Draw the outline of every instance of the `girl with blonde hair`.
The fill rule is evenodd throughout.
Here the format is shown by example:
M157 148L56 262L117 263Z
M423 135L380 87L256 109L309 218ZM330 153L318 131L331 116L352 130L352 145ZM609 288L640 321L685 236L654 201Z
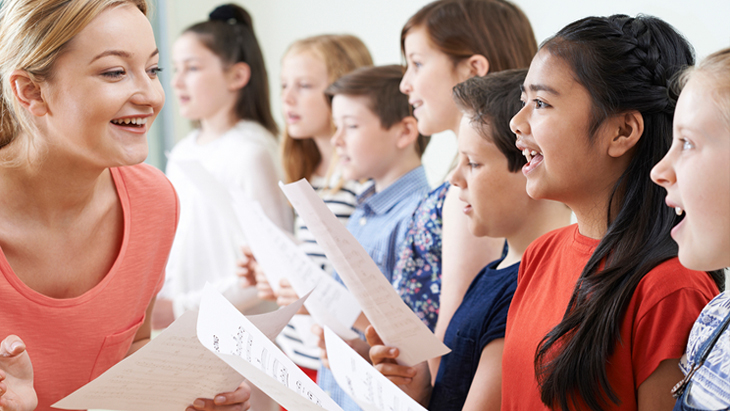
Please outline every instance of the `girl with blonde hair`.
M283 135L282 148L282 162L287 183L306 178L332 212L344 225L355 208L357 195L361 190L359 182L343 180L339 175L333 146L330 141L335 131L329 102L323 91L334 81L357 68L373 64L370 54L363 42L355 36L326 34L302 39L293 43L282 58L281 81L281 102L286 125ZM317 371L320 366L320 349L315 345L307 345L301 333L310 333L310 329L300 330L290 323L276 340L282 350L313 379L317 380ZM275 294L260 270L255 274L253 256L247 252L241 267L250 284L257 283L260 298L276 300L279 305L287 305L299 298L288 283L283 280L279 292ZM330 275L334 269L300 217L295 216L295 237L301 242L300 246L314 262Z
M652 180L667 190L666 204L684 217L670 232L678 247L678 259L684 267L697 270L712 270L730 267L730 166L727 159L730 155L730 47L709 55L698 67L686 70L680 77L680 84L683 88L677 102L673 126L674 133L671 147L666 155L651 171ZM710 302L702 311L692 328L685 353L680 362L680 368L686 376L675 388L675 410L730 410L730 376L727 371L730 360L730 293L724 291Z

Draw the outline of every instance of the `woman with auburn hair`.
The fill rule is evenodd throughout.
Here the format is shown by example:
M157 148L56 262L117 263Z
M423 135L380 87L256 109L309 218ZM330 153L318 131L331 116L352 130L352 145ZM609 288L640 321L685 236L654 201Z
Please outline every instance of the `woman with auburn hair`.
M176 227L178 210L175 192L160 171L140 163L147 157L147 131L164 103L164 94L158 78L158 53L144 0L5 0L0 11L0 78L1 82L0 177L0 299L3 303L0 337L18 334L7 338L0 349L0 407L4 410L33 410L37 396L38 410L45 410L150 341L150 317L155 295L162 285L165 265ZM194 409L246 409L250 390L243 384L236 391L194 401Z

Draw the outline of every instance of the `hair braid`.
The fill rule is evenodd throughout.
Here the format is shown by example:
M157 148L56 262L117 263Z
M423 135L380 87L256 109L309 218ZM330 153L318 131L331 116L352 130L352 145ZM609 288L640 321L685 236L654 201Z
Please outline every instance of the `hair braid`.
M644 129L626 170L615 184L608 202L607 230L580 275L563 318L542 340L535 355L535 371L540 385L542 401L550 407L602 409L610 403L621 404L612 388L607 374L606 365L621 340L620 330L624 315L636 288L645 275L660 263L677 255L677 246L668 234L679 218L664 204L664 190L650 181L650 170L667 152L671 144L673 114L677 96L670 93L669 82L678 71L694 63L694 51L687 41L666 22L649 16L628 17L622 14L609 17L591 17L571 23L542 45L544 49L569 64L578 83L587 89L592 99L592 121L589 135L593 138L604 120L611 116L637 110L644 120ZM722 290L724 278L720 272L713 272L709 274Z

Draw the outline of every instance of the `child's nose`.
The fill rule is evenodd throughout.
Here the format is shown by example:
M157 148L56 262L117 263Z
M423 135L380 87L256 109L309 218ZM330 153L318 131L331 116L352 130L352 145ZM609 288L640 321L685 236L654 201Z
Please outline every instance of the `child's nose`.
M530 130L528 122L526 120L526 112L527 108L525 105L518 113L514 115L510 121L510 127L511 131L517 135L526 135L530 134Z
M673 168L671 159L672 151L669 151L662 160L653 167L650 174L652 181L661 186L666 188L676 182L676 176Z

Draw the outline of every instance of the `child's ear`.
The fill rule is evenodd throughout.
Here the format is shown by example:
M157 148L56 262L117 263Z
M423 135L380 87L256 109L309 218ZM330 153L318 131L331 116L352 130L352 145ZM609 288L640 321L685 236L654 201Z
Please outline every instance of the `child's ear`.
M48 107L41 91L40 85L31 78L28 73L22 70L15 70L10 75L10 82L12 89L14 95L22 107L26 108L28 112L35 116L40 117L48 113Z
M475 54L459 63L457 68L459 72L460 81L465 81L470 78L480 76L478 77L484 76L488 73L490 67L489 62L485 56L479 54Z
M630 111L617 116L611 121L610 130L613 130L608 148L608 152L609 156L616 158L620 157L633 148L637 144L643 133L644 127L643 117L639 111Z
M237 62L239 63L234 64L228 69L229 83L229 90L234 91L239 90L246 86L250 80L251 72L250 66L246 63L242 62Z
M397 148L402 149L406 148L413 144L417 139L419 135L417 125L417 121L413 116L408 116L401 120L399 124L399 133L397 137L396 144Z

